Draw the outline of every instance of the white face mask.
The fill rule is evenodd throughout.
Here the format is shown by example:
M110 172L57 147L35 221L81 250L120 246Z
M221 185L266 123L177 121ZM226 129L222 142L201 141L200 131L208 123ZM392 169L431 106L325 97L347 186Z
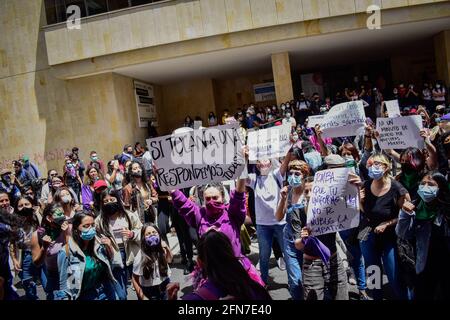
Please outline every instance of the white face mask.
M66 204L71 202L72 199L70 195L66 195L61 198L62 202Z
M438 90L441 86L440 85L436 85L436 87Z

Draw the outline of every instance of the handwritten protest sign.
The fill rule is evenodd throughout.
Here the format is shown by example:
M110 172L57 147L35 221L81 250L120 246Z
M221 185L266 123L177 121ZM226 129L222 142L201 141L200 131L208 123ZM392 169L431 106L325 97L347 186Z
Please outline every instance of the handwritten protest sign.
M198 130L160 137L147 140L147 145L156 168L156 180L162 191L166 191L200 185L212 182L218 182L237 179L242 174L245 164L244 156L242 151L243 145L243 141L238 131L239 125L233 124Z
M315 175L307 212L307 225L311 228L313 236L325 234L353 228L359 226L359 192L357 187L348 182L349 168L338 168L328 170L318 171Z
M380 134L378 141L381 149L405 149L409 147L416 147L422 149L424 146L424 140L420 135L420 131L423 127L421 115L414 115L416 116L411 116L392 118L377 118L377 130Z
M321 123L323 120L325 116L326 115L315 115L317 116L312 116L308 117L308 121L307 126L309 128L314 128L317 124L321 125Z
M280 126L278 126L266 129L248 132L249 161L254 161L259 160L276 158L285 156L291 145L290 139L291 127L290 123Z
M390 101L385 101L386 109L390 118L393 118L401 116L398 100L392 100Z
M365 124L366 118L362 101L353 101L344 103L332 107L322 120L320 124L323 132L322 137L327 138L339 137L354 136L362 133Z

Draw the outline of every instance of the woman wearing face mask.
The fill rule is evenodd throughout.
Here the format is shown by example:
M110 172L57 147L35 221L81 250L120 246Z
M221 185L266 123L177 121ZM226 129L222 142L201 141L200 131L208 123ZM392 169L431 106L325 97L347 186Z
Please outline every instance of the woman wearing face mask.
M126 209L137 213L142 223L147 222L155 222L156 217L154 208L153 207L158 201L158 195L152 184L147 181L147 177L140 163L138 162L132 162L129 168L130 183L123 189L123 195L124 205Z
M83 209L89 211L94 209L94 191L95 193L94 186L95 182L99 180L103 180L103 176L99 170L95 167L88 166L86 170L86 175L85 182L82 187L82 199Z
M36 213L36 209L33 207L31 198L25 197L21 197L16 204L15 213L20 217L24 238L23 242L18 246L13 244L13 254L12 252L13 261L16 271L20 271L19 275L25 294L27 300L38 300L36 283L36 279L39 278L44 288L46 280L42 267L38 267L34 265L32 260L31 243L32 235L39 227L39 219ZM21 249L19 261L16 258L18 249Z
M69 229L69 225L64 214L63 208L56 204L51 204L44 208L41 227L33 233L31 240L31 246L32 258L34 265L44 267L47 281L44 289L47 296L47 300L54 300L54 291L59 289L59 273L57 260L59 251L65 244L70 234Z
M55 176L57 177L52 177L51 182L51 189L49 195L47 199L47 204L51 204L54 203L54 197L58 189L65 185L63 183L63 178L60 176Z
M113 263L112 270L115 278L119 283L121 290L119 296L120 300L127 300L127 289L128 279L131 274L131 268L135 257L140 250L139 243L142 224L136 214L125 210L118 193L113 190L106 190L101 193L100 199L100 210L101 214L96 218L96 227L99 235L105 235L111 242L112 246L116 252L120 253L121 257L121 261Z
M286 215L286 224L283 231L284 251L284 257L286 261L286 267L288 275L288 283L291 296L293 300L303 300L303 292L301 266L302 266L302 255L295 247L294 240L294 234L300 234L302 226L297 223L300 219L300 212L305 206L303 194L303 188L304 182L310 173L310 169L306 162L297 160L289 162L288 171L288 186L281 188L281 200L278 205L276 213L276 220L281 221ZM293 219L294 215L297 219Z
M215 112L210 112L208 118L208 124L210 127L218 125L217 124L217 118L214 113Z
M399 221L396 228L396 232L399 238L409 242L413 244L413 255L412 257L415 276L414 281L414 299L421 300L448 299L450 295L450 281L444 276L448 271L450 267L450 235L448 231L450 218L448 207L450 204L450 192L448 184L445 177L440 172L429 172L423 176L417 191L419 197L411 202L406 200L399 215Z
M72 189L75 193L78 200L81 193L81 189L82 181L79 175L79 171L78 169L71 160L67 160L64 169L64 173L63 178L64 184Z
M363 213L358 237L366 266L377 266L386 273L391 287L394 292L395 299L406 299L406 292L400 288L395 228L399 210L403 206L405 199L409 200L410 197L406 189L389 175L391 167L389 160L383 155L376 154L368 159L367 164L370 180L365 181L364 185L361 190L361 209ZM373 298L377 300L382 299L382 290L379 288L373 290ZM383 263L383 269L380 267Z
M95 226L94 215L88 212L81 212L76 214L73 220L73 230L72 235L58 253L58 261L60 289L55 292L55 300L116 300L118 296L117 290L119 286L113 275L111 266L114 255L114 250L111 244L111 240L103 236L101 238L97 236Z
M241 227L245 220L246 213L245 200L245 179L239 179L236 184L235 192L230 195L230 201L228 205L224 205L224 192L222 184L211 184L206 186L203 192L205 207L200 207L190 200L179 190L175 190L171 191L172 200L175 208L178 212L186 221L188 225L196 229L200 237L212 228L224 233L230 240L232 244L235 256L240 258L243 265L249 274L257 281L262 282L255 268L247 257L243 256L241 252L240 233ZM194 286L198 285L197 281ZM201 272L196 272L197 275Z
M124 175L121 173L119 163L117 160L112 160L110 161L109 161L107 166L108 170L108 172L105 177L107 182L110 187L116 191L121 192L123 188Z
M166 288L170 281L170 269L169 264L172 260L172 255L168 246L161 238L161 234L155 224L150 223L142 226L141 237L141 249L134 260L132 282L139 300L167 300Z
M46 205L47 205L49 195L51 191L51 182L52 178L57 177L58 175L57 171L53 169L49 169L46 182L43 186L41 191L40 202L43 207Z
M66 218L69 222L69 224L71 220L74 216L77 211L81 211L83 209L77 204L76 204L73 195L68 187L61 187L55 194L54 200L56 204L60 205L63 208Z
M256 165L257 173L250 173L247 180L247 186L254 191L254 197L258 243L260 252L259 259L262 280L267 284L269 273L269 262L273 240L275 239L283 252L283 230L286 223L285 219L278 221L275 216L277 206L280 200L280 194L288 167L288 165L292 158L292 153L290 150L285 157L280 167L273 170L273 166L271 160L258 160ZM278 263L282 266L284 261ZM279 260L284 260L281 256Z

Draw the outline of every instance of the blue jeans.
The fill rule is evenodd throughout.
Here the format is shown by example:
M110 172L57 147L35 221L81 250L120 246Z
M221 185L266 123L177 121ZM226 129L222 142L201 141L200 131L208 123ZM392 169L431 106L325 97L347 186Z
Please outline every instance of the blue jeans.
M350 261L350 265L354 272L356 277L358 289L361 290L367 290L366 282L366 278L365 265L361 249L359 242L353 243L347 241L348 239L355 230L353 229L344 230L339 232L342 239L345 242L347 249L350 253L353 259Z
M22 254L22 270L19 274L25 293L27 300L38 300L37 291L37 286L34 280L40 277L42 286L45 288L46 284L46 277L42 267L37 267L33 264L31 250L24 250Z
M390 285L393 290L396 299L406 299L406 293L401 289L398 274L398 264L395 238L391 240L389 239L384 239L381 241L376 238L380 236L372 232L368 236L367 240L360 242L361 249L363 254L366 266L378 266L379 270L383 270L387 276ZM383 296L382 287L373 289L373 296L374 300L382 300ZM382 272L380 275L382 281ZM381 236L385 238L385 235Z
M283 251L286 264L286 268L288 276L288 281L289 291L293 300L304 300L303 288L302 281L302 271L301 271L303 260L303 256L302 252L296 249L294 244L291 226L287 223L284 228L284 235L283 239L284 243L284 249Z
M111 288L107 288L104 284L100 284L97 288L94 288L85 292L82 292L79 296L77 300L93 300L97 301L108 300L113 300L115 295L111 292Z
M277 239L279 245L283 252L283 233L284 225L272 225L268 226L264 225L257 225L257 235L259 247L259 258L261 277L263 282L267 284L268 279L269 267L269 263L272 247L273 236Z
M126 265L126 256L125 249L121 247L120 252L122 258L123 268L117 267L112 270L114 278L116 279L119 284L120 289L118 293L119 299L120 300L127 300L128 277L130 275L131 277L131 272L129 272L129 268Z

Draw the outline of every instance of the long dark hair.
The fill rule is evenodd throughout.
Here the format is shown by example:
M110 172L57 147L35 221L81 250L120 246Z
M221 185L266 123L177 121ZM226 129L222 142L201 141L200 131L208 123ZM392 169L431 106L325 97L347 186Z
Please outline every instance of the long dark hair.
M43 211L41 225L45 230L45 234L49 235L52 230L56 230L57 228L48 221L47 218L48 216L52 216L55 211L59 208L63 211L62 206L56 203L51 203L46 206Z
M23 227L31 227L35 229L37 229L39 226L39 221L35 213L33 212L32 218L31 221L26 218L27 217L19 216L19 218ZM30 202L32 205L33 207L33 203L31 198L27 196L22 196L18 198L15 205L15 211L16 215L19 211L18 208L19 201L23 199L24 199Z
M90 212L86 211L82 211L75 214L73 218L72 227L72 237L75 243L81 248L83 247L83 242L85 241L81 238L81 234L78 228L82 223L82 220L86 217L92 217L95 221L95 216ZM96 239L95 241L95 238L88 242L87 252L90 256L95 257L94 246Z
M143 258L142 262L143 268L143 275L145 279L149 279L153 277L154 271L155 262L158 262L159 273L161 277L167 277L168 271L168 264L166 259L164 250L161 243L161 234L159 228L155 224L151 223L147 223L142 227L141 232L141 253ZM160 242L157 246L153 247L149 246L145 240L145 230L149 227L153 227L157 231L160 238Z
M120 195L116 190L112 189L106 189L101 192L100 197L99 206L100 206L101 224L103 231L107 237L113 238L113 235L110 233L109 228L109 221L110 217L106 214L104 212L103 208L104 206L103 201L106 196L108 196L115 197L119 206L119 212L124 215L125 219L126 219L130 230L132 225L131 220L123 205Z
M253 300L262 297L268 300L272 300L267 291L258 283L251 279L247 272L237 257L235 257L231 243L227 236L222 233L212 229L201 236L198 245L198 250L199 258L203 265L203 275L210 281L225 293L234 297L240 300Z
M431 171L426 173L422 179L428 176L438 184L438 189L437 198L438 202L442 205L450 205L450 189L446 178L443 174L438 171Z
M70 187L64 186L60 187L60 189L59 187L54 196L54 201L62 206L63 205L61 193L64 190L68 192L72 199L70 203L71 207L73 208L75 205L75 201L73 196L69 188Z

